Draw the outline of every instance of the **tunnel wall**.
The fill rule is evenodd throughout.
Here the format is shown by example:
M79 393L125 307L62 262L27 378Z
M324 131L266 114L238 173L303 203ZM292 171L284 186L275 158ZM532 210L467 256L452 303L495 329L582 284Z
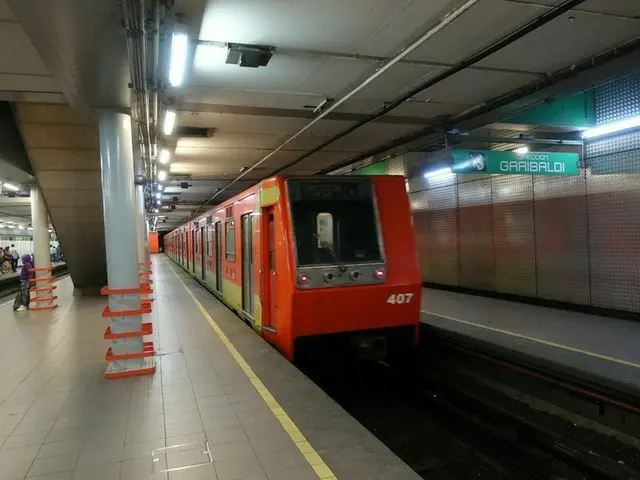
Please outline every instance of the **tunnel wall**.
M424 180L420 168L409 168L409 186L422 273L425 282L640 313L640 295L638 291L640 270L640 131L589 142L585 147L582 170L579 176L471 175L448 174ZM640 74L636 74L596 89L596 116L600 124L640 115Z

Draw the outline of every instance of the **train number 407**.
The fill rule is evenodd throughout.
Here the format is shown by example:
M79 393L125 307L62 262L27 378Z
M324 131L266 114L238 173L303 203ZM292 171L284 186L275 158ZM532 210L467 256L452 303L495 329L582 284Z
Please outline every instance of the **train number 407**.
M412 298L415 295L412 293L403 293L405 294L399 293L401 294L391 294L388 298L386 302L386 303L393 304L407 304L411 302Z

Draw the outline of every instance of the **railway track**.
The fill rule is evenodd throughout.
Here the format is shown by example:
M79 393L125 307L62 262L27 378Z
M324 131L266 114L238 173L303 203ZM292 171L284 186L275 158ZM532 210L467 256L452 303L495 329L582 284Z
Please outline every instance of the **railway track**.
M492 382L504 364L491 364L499 370L484 378L486 367L482 358L438 339L440 348L424 350L415 364L420 368L393 368L376 362L352 367L321 365L303 369L313 380L420 475L425 479L468 478L507 479L608 479L621 480L640 479L638 453L630 431L612 435L613 427L604 425L604 434L586 418L581 423L575 413L559 407L551 414L538 408L538 404L530 401L533 394L511 375L503 375L507 393L493 387ZM557 378L548 388L557 394ZM620 400L618 407L631 406ZM558 413L561 409L568 413L568 417ZM535 383L544 381L536 376Z

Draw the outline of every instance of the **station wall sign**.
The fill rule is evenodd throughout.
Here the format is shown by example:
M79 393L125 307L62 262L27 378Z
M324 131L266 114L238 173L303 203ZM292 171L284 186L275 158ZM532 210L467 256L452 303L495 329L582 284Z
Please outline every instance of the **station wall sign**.
M578 153L550 152L539 152L517 153L513 151L498 151L453 149L451 153L453 160L452 172L471 174L475 173L492 174L554 175L580 175Z

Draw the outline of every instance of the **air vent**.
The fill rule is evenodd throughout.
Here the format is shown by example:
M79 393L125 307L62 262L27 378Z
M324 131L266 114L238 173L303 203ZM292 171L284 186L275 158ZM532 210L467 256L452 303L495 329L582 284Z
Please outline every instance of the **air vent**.
M208 138L212 136L214 129L212 128L207 128L187 126L178 126L174 134L179 137L187 137Z

